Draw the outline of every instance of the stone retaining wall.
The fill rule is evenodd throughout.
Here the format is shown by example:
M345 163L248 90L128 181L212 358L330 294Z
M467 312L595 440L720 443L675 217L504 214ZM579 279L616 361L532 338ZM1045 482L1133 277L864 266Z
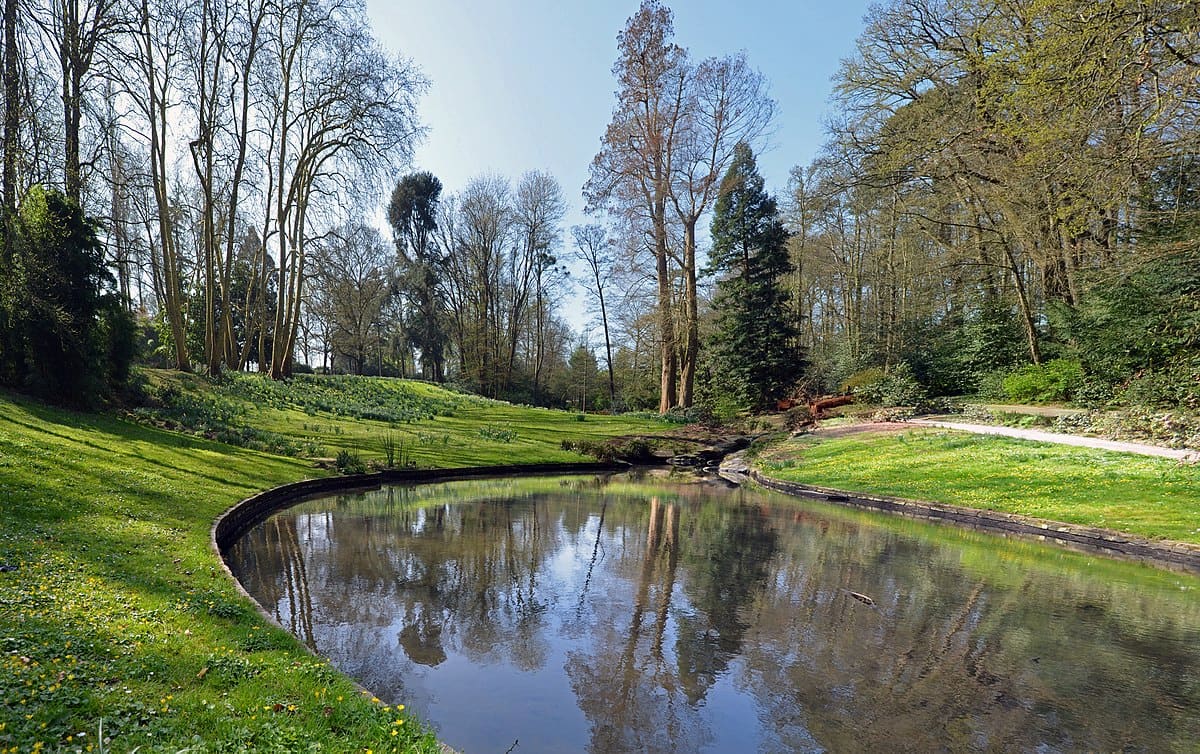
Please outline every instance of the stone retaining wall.
M433 482L516 475L547 475L581 473L601 473L623 471L629 468L628 464L608 463L547 463L541 464L513 465L451 469L394 469L375 473L324 477L287 484L264 491L241 501L222 514L214 523L211 530L211 544L225 572L241 595L250 601L262 618L275 626L283 628L268 611L247 592L231 571L225 558L225 551L248 530L273 513L311 498L337 493L377 489L386 484ZM439 741L442 754L458 754L451 747ZM349 679L362 694L370 695L369 691L354 679ZM297 645L316 657L322 657L298 640Z
M273 488L244 499L222 514L214 523L212 529L212 545L223 562L225 552L241 535L274 512L314 497L343 492L377 489L386 484L396 484L447 481L461 479L518 475L537 475L614 472L628 469L628 465L605 463L548 463L542 464L513 465L448 469L391 469L375 473L333 476L306 480Z
M1200 574L1200 546L1180 542L1151 540L1109 530L1049 521L1015 514L967 508L946 504L916 501L893 497L862 494L775 479L751 469L747 475L760 486L788 494L894 513L911 517L950 522L960 525L995 532L1003 532L1057 542L1077 549L1153 563L1177 570Z

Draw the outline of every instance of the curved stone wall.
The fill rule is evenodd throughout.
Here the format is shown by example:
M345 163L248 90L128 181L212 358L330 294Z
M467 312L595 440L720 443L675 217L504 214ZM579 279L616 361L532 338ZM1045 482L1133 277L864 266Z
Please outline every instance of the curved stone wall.
M373 473L324 477L287 484L264 491L241 501L223 513L213 524L211 538L214 549L224 564L226 549L249 529L274 512L314 497L340 492L376 489L386 484L395 484L446 481L460 479L522 475L535 475L614 472L628 469L628 465L607 463L549 463L444 469L394 469Z
M1009 513L967 508L946 504L917 501L885 496L860 494L775 479L753 469L745 473L752 480L763 487L793 495L894 513L912 517L949 522L959 525L999 533L1008 533L1052 541L1077 549L1148 562L1176 570L1200 574L1200 546L1187 543L1141 538L1115 531L1050 521Z

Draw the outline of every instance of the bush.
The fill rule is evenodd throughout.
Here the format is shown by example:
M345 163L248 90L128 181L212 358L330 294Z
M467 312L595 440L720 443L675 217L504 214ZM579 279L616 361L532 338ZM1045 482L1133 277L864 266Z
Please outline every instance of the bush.
M115 281L106 266L95 220L85 216L77 204L58 191L35 186L26 193L16 219L11 263L0 279L0 378L43 398L63 404L86 406L106 397L125 382L134 353L134 323L113 291Z
M1006 376L1003 381L1004 394L1009 398L1018 401L1038 403L1070 401L1083 382L1083 372L1079 361L1067 359L1056 359L1041 365L1028 365Z
M1132 406L1171 408L1185 407L1193 410L1200 409L1200 365L1184 360L1180 360L1164 368L1145 371L1138 374L1116 392L1114 398L1117 403Z
M353 452L343 449L339 451L335 461L335 465L339 472L343 474L358 474L365 473L366 468L357 452Z
M929 399L924 387L916 380L910 367L902 362L886 372L880 369L869 369L852 376L845 383L856 398L864 402L887 407L907 406L912 407L923 406Z
M871 367L855 373L842 382L839 388L839 392L858 394L865 389L869 389L876 384L883 380L886 376L885 370L880 367Z
M1008 376L1008 372L1001 370L996 370L980 375L977 387L977 395L982 398L990 400L1004 400L1007 396L1004 385L1005 378Z
M638 438L616 438L605 441L581 440L563 440L561 444L562 450L573 451L590 456L601 462L610 463L616 461L623 461L631 463L646 463L653 460L653 449L648 441Z
M1121 440L1147 442L1175 448L1194 448L1200 446L1200 414L1179 410L1167 412L1157 411L1143 407L1136 407L1117 411L1090 411L1056 418L1052 424L1055 431L1077 434L1088 434Z
M485 440L507 443L515 441L518 437L517 431L507 424L499 426L489 424L479 428L478 432L480 437Z

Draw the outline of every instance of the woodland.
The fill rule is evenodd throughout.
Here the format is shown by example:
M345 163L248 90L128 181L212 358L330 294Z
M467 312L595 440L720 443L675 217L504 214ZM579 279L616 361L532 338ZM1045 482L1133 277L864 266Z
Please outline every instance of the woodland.
M363 0L0 0L0 707L0 751L442 751L433 733L396 701L374 698L252 608L213 552L213 520L250 494L321 474L584 460L584 451L641 445L675 421L724 418L817 395L913 411L959 396L991 403L1071 403L1104 411L1038 407L1067 421L1139 421L1152 441L1200 448L1200 18L1193 0L880 0L836 76L825 147L784 186L767 186L758 164L780 115L750 50L699 60L675 34L671 8L645 0L615 33L611 119L598 123L585 186L568 186L537 168L444 187L435 166L414 170L422 94L438 82L375 38ZM1176 542L1181 553L1200 539L1194 465L1106 452L908 429L885 436L789 437L758 460L765 471L799 482L983 508ZM1098 671L1138 685L1124 658L1150 656L1149 706L1133 709L1163 748L1196 740L1178 676L1185 659L1190 583L1180 574L1079 556L1080 567L1108 580L1066 612L1087 613L1081 630L1116 638L1123 650L1080 661L1075 636L1056 630L1009 629L1008 617L1043 608L1029 575L1067 558L1007 540L965 549L973 597L939 597L950 572L936 557L913 561L925 599L893 599L890 624L903 634L932 620L894 605L979 603L983 579L996 579L1007 591L983 644L953 638L969 620L947 619L934 654L968 662L971 680L954 686L938 666L917 684L1017 709L979 662L1001 644L1034 654L1011 678L1030 679L1032 663L1088 690L1077 707L1091 729L1105 729L1114 695L1094 695ZM797 598L845 617L847 584L880 596L893 588L879 554L901 540L868 538L855 512L850 546L816 526L767 544L759 513L695 561L694 582L719 631L697 622L677 636L706 652L742 631L735 612L755 600L795 625ZM758 542L836 560L849 546L870 556L842 570L828 592L811 578L775 589L742 560ZM924 702L883 710L897 731L965 731L930 725ZM1118 617L1137 608L1168 629L1163 645L1119 628ZM853 618L830 655L912 658L904 653L863 653L856 630L885 624ZM784 673L773 656L760 687L827 685L828 678ZM571 289L595 304L591 338L570 325ZM1068 662L1045 661L1030 635L1069 644ZM691 560L646 557L642 585L661 565L687 575ZM569 197L581 188L589 222L567 227ZM792 426L788 417L747 417L741 427ZM845 741L864 735L852 708ZM584 700L612 720L607 699ZM713 526L735 519L710 507ZM552 526L526 526L534 542Z
M875 6L837 75L826 144L813 162L793 168L788 186L767 188L754 162L777 118L768 82L753 66L753 51L698 60L675 35L671 8L646 0L617 33L611 120L603 125L583 194L592 222L567 229L566 190L553 175L533 169L519 176L484 174L450 192L434 173L409 169L414 147L424 135L418 101L430 85L417 62L380 47L360 0L3 0L3 239L0 267L0 383L61 402L96 405L122 393L135 363L209 374L255 370L280 379L311 371L423 378L509 401L581 409L727 415L797 396L847 391L884 405L915 405L944 396L1184 409L1200 407L1200 32L1193 4L1179 0L966 2L892 0ZM601 343L573 331L562 308L572 285L593 300Z

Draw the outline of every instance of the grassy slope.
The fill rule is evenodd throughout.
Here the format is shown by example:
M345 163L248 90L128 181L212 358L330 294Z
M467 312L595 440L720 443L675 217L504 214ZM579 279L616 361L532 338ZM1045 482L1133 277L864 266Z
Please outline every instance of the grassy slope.
M610 436L660 431L667 426L657 421L625 416L588 415L580 422L580 414L519 406L470 395L453 393L427 383L373 378L298 378L287 388L254 375L236 375L217 386L198 376L151 370L147 372L156 393L169 384L186 398L203 397L206 403L201 410L218 418L216 424L227 427L254 427L302 448L305 455L333 457L342 449L359 454L364 461L383 460L382 440L390 432L409 459L421 467L454 467L530 462L567 462L593 459L562 449L562 440L601 440ZM357 418L354 414L386 418Z
M265 624L237 594L208 546L211 522L234 502L258 490L317 474L311 464L146 427L107 416L64 412L0 394L0 563L19 567L0 574L0 752L39 749L73 751L298 751L317 743L327 751L429 750L433 741L395 711L358 696L349 682L323 662L309 657L289 635ZM615 432L633 423L576 422L571 416L481 404L475 417L512 421L519 440L497 443L481 438L470 414L424 422L425 430L444 432L462 440L420 458L425 464L468 465L500 461L578 460L557 447L571 429ZM332 440L370 437L378 426L329 416L320 417ZM304 413L280 411L279 426L315 421Z
M1200 543L1200 466L1180 464L1174 460L940 430L912 430L899 433L864 432L833 438L807 436L789 440L762 454L758 462L763 470L777 478L858 492L890 495L1014 513L1070 523L1102 527L1148 537Z

